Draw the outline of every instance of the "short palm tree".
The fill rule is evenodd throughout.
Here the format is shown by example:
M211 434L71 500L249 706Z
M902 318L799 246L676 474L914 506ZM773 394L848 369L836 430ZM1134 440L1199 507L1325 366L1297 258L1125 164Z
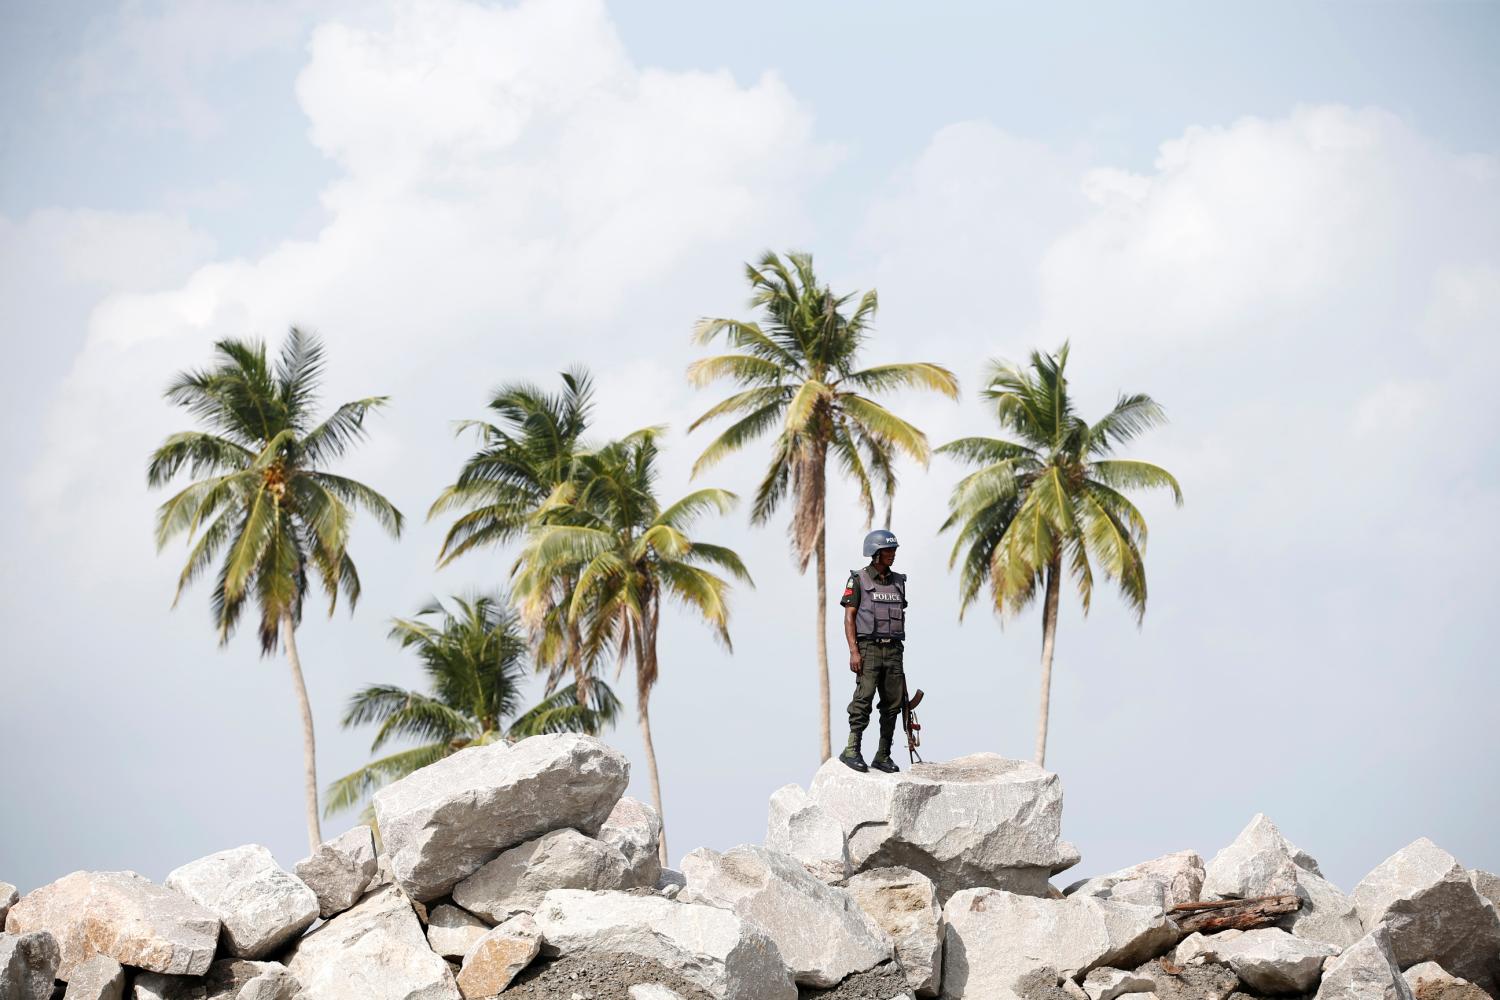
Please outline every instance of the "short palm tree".
M793 552L800 572L815 560L817 651L822 761L831 754L827 642L826 467L830 452L859 489L867 531L875 515L876 493L885 501L887 526L896 485L892 462L899 452L925 465L931 453L925 434L872 399L869 394L905 388L936 391L956 399L959 385L951 371L929 361L858 367L860 353L869 337L878 302L875 291L839 296L816 279L810 254L766 255L745 270L754 292L749 306L762 312L760 322L706 317L695 327L696 342L707 345L722 336L736 352L697 360L688 369L689 380L700 386L724 377L745 387L700 415L689 430L720 417L735 416L735 421L707 446L694 467L695 474L770 431L775 431L770 465L755 494L750 516L755 524L768 521L790 490L793 508L791 531Z
M437 564L443 567L468 552L517 540L539 516L559 516L571 498L592 406L593 386L588 370L580 367L561 373L562 389L552 394L528 382L508 382L495 390L488 405L496 422L473 420L458 422L457 431L475 430L481 446L464 463L455 482L444 489L428 511L428 520L452 511L462 511L445 536ZM532 638L537 668L547 671L547 692L554 692L564 677L571 672L579 706L588 705L596 664L584 658L577 628L568 625L559 609L571 591L571 580L557 580L547 612L535 618Z
M385 497L361 482L333 474L324 468L365 435L364 418L386 403L387 397L370 397L343 404L319 424L313 420L324 359L317 338L292 328L273 367L268 361L264 342L232 339L217 341L213 367L180 373L165 390L165 398L197 418L207 429L173 433L151 456L147 476L150 487L164 487L185 467L194 481L159 507L155 535L159 551L176 535L185 533L191 548L177 585L174 607L188 584L222 556L211 603L220 645L226 644L248 600L258 605L261 655L272 655L280 642L286 649L302 720L307 829L313 850L320 842L313 720L295 639L312 569L318 573L332 616L341 589L353 609L360 592L359 576L347 548L355 508L363 505L392 536L399 537L404 518Z
M1056 355L1031 353L1029 370L1003 362L992 362L982 397L994 404L997 420L1016 440L976 437L957 439L936 450L981 467L961 480L952 493L943 530L958 529L949 565L960 565L961 616L988 583L995 611L1003 617L1027 607L1040 584L1044 591L1041 697L1035 755L1037 765L1045 764L1051 677L1061 580L1065 566L1077 585L1085 616L1090 608L1095 560L1142 621L1148 596L1143 556L1147 538L1147 522L1123 491L1138 488L1169 488L1180 507L1183 493L1173 475L1147 462L1109 458L1116 448L1166 420L1161 407L1145 394L1121 395L1113 409L1092 426L1075 415L1064 372L1070 351L1066 343Z
M527 645L516 615L504 598L492 594L454 599L457 611L450 611L435 598L409 619L395 619L388 636L418 656L430 682L427 694L391 685L371 685L352 696L341 724L346 728L370 724L379 725L370 752L380 752L393 738L417 739L419 745L383 756L332 783L327 791L326 815L355 806L383 785L467 747L555 732L594 732L614 719L620 704L606 683L594 683L588 705L580 705L571 685L547 695L540 703L522 711L524 680L529 673Z
M612 650L621 666L629 659L634 662L638 718L655 807L664 816L659 774L650 722L650 698L659 674L660 613L664 599L671 597L703 618L726 648L732 648L729 633L728 581L705 567L713 566L748 584L751 580L738 554L727 548L691 539L686 532L704 512L728 512L736 498L720 489L698 489L663 509L656 496L657 429L643 430L582 457L582 475L567 518L537 523L519 562L515 591L525 614L549 606L558 578L576 581L565 609L568 622L578 624L589 654ZM664 864L668 856L664 833L658 849Z

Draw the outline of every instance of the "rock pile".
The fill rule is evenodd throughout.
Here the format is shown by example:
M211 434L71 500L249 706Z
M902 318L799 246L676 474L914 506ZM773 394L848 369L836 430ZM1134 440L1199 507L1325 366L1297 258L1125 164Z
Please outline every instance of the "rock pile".
M807 790L789 784L770 797L766 844L691 852L676 873L659 865L660 819L649 806L622 796L630 773L625 757L589 736L555 735L464 750L385 788L374 799L385 852L363 826L335 838L287 871L257 844L228 849L182 865L159 886L132 872L75 872L22 897L0 882L0 1000L475 1000L492 996L576 1000L904 1000L938 997L959 1000L1223 1000L1286 996L1328 1000L1483 1000L1500 986L1500 877L1469 869L1425 838L1395 853L1346 896L1263 815L1209 861L1184 850L1056 890L1049 879L1080 860L1061 834L1062 789L1056 776L1026 763L981 754L889 776L825 764ZM1275 896L1290 913L1258 916L1259 926L1213 930L1202 919L1231 900Z

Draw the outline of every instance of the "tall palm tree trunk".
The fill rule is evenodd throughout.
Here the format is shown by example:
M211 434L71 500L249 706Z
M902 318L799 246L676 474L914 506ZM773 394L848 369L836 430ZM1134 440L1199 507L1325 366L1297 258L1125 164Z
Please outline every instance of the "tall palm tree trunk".
M663 866L668 866L668 854L666 833L658 768L651 731L649 712L649 692L638 691L638 720L649 771L653 805L662 820L662 829L658 843L658 854L660 862Z
M281 624L283 640L286 648L301 716L303 741L306 814L310 849L314 854L322 841L320 829L314 731L311 709L295 639L295 631L290 615L283 615Z
M1047 574L1043 618L1044 632L1041 665L1042 669L1040 701L1035 760L1038 766L1044 766L1048 730L1050 699L1050 689L1059 601L1060 567L1058 560L1054 557L1047 570Z
M830 711L830 688L827 637L827 581L826 558L826 530L824 525L819 526L815 546L815 570L817 577L817 643L821 744L820 763L828 760L831 754Z

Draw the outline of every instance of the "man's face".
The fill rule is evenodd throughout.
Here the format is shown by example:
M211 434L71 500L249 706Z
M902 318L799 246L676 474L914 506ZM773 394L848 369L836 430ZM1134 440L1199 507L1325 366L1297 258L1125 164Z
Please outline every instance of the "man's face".
M895 547L889 547L878 550L875 555L875 561L877 565L883 568L889 568L894 562L897 551Z

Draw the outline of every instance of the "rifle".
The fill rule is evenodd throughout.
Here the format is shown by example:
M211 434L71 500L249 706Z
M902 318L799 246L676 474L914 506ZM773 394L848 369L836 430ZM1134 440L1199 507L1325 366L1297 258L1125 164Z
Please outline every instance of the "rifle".
M902 713L902 724L906 735L910 762L914 764L922 761L919 752L921 727L914 710L924 698L924 690L918 689L914 696L909 696L903 676Z

